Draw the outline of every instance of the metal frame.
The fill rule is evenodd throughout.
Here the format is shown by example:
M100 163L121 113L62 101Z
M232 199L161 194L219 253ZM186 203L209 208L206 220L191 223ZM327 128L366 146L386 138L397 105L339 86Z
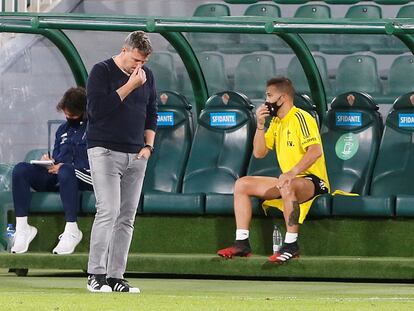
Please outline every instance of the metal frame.
M325 19L317 20L280 18L276 19L263 17L229 17L209 18L195 17L181 18L134 16L117 16L74 14L60 14L0 13L0 32L30 33L43 35L52 41L64 55L70 67L78 85L84 86L87 78L86 69L76 48L62 30L128 31L141 30L160 34L176 49L184 64L191 79L198 113L203 107L208 97L207 86L200 65L192 48L181 32L243 33L264 34L275 34L284 40L298 57L305 72L320 119L323 120L327 107L326 96L322 80L314 59L306 44L299 34L306 33L333 34L383 34L394 35L402 41L414 55L414 19L371 19L360 21L353 19Z

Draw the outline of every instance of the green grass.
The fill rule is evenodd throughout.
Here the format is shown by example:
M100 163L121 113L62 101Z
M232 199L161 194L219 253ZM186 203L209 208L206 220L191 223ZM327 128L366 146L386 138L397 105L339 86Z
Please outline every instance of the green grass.
M2 269L0 273L0 298L1 310L73 310L77 311L90 310L221 310L235 310L239 311L250 310L379 310L414 310L414 285L408 284L313 282L217 280L171 279L129 278L130 284L140 287L142 293L138 295L114 293L108 294L89 293L86 289L86 277L75 276L71 273L36 271L29 271L28 277L18 277Z

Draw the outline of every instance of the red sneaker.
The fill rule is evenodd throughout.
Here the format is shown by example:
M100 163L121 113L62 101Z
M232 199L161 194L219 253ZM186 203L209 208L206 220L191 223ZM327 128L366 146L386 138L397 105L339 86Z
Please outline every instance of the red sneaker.
M234 256L247 257L251 256L252 254L249 242L248 240L244 240L242 241L236 240L234 244L230 247L219 250L217 253L219 256L230 259L234 257Z
M288 244L283 244L283 245L280 250L268 258L270 262L282 264L294 258L298 258L300 253L298 244L296 242Z

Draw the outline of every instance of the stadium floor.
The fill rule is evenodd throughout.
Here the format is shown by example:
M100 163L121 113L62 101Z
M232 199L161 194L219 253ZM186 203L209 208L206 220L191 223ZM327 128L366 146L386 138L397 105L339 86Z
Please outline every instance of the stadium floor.
M69 271L62 272L58 271L30 270L28 277L19 277L5 269L0 269L0 310L7 310L123 310L260 310L414 310L414 284L384 283L314 282L232 280L190 279L170 279L134 277L129 278L130 284L141 288L141 295L113 293L109 294L93 294L86 291L86 277L80 274Z

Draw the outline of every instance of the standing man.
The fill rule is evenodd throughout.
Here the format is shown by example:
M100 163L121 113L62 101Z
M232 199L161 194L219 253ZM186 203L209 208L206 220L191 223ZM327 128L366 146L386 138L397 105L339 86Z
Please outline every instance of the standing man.
M251 256L251 250L249 242L249 228L252 215L251 196L267 200L264 204L276 207L283 211L287 231L282 248L270 257L269 262L282 263L299 256L299 247L297 241L299 229L299 224L302 224L310 208L314 197L329 191L329 185L322 145L317 123L310 114L294 106L294 98L295 92L291 81L283 77L270 79L267 83L266 94L266 102L256 110L257 127L253 143L253 153L256 158L263 158L274 148L282 173L279 177L249 176L242 177L236 181L234 193L234 206L237 230L236 231L236 239L233 246L218 251L218 255L227 258L235 256ZM265 118L271 114L273 118L268 129L265 134Z
M143 31L134 31L127 36L119 54L95 65L92 69L87 82L87 108L89 121L87 132L88 153L96 202L96 213L91 234L87 290L94 292L119 292L140 293L139 289L128 285L123 276L126 268L127 258L132 237L136 212L138 205L147 162L153 151L157 117L156 94L153 73L145 65L152 51L151 41Z

